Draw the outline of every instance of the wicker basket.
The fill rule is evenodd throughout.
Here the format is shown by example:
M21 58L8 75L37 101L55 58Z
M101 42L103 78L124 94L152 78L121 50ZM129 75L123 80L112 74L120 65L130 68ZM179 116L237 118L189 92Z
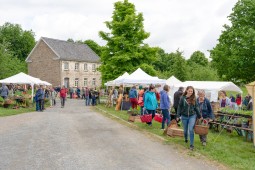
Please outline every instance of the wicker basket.
M168 135L172 137L179 136L180 137L184 137L184 133L183 129L175 128L171 128L171 127L167 129L167 135Z
M128 119L128 121L133 122L141 122L140 116L136 116L130 115Z
M13 103L13 101L8 99L4 101L4 105L5 104L9 105Z
M208 123L206 120L207 124L205 125L199 125L199 119L198 121L197 119L196 124L194 128L195 133L199 135L207 135L208 133L209 125L208 127Z

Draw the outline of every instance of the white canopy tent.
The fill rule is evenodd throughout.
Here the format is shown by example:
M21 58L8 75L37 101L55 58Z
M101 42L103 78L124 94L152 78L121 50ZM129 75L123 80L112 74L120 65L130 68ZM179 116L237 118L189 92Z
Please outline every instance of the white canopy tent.
M43 81L39 79L28 75L22 72L21 72L17 74L12 76L5 79L0 80L0 83L11 84L30 84L32 88L32 97L34 93L34 86L35 84L40 85L51 85L51 84L45 81ZM33 96L32 99L33 101Z
M185 88L188 86L192 86L196 89L194 90L205 90L207 97L212 101L216 102L218 99L218 92L222 90L228 91L232 91L242 93L242 90L237 86L233 83L231 82L213 81L187 81L174 85L174 92L178 90L179 87L183 87Z
M155 84L166 84L166 80L160 79L158 77L154 77L149 75L142 70L143 69L138 68L138 69L128 76L123 78L124 79L116 80L117 85L118 84L123 84L125 86L136 84L144 85Z
M177 84L182 83L181 81L174 76L171 76L170 78L166 80L166 84L171 87L172 87Z
M172 102L171 100L172 104L174 101L173 102L174 98L174 94L176 90L177 92L178 88L177 91L174 86L180 83L183 83L181 81L174 76L171 76L170 78L166 80L166 83L169 87L170 85L170 90L169 94L171 97Z
M109 81L106 83L104 84L107 86L120 86L120 84L115 82L118 81L119 81L127 77L128 76L130 75L126 72L125 73L114 80L110 81Z

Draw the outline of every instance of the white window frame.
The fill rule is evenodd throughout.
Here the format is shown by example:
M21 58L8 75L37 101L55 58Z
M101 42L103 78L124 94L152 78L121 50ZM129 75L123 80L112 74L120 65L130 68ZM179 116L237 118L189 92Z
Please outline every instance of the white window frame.
M88 64L86 63L84 63L84 71L86 71L87 73L88 69ZM86 68L85 66L86 64Z
M88 86L88 78L84 78L84 86Z
M78 71L79 69L79 63L75 63L75 71Z
M69 70L69 63L68 62L64 62L64 70Z
M93 78L92 81L92 86L96 86L96 78Z
M75 78L75 82L74 83L75 87L78 87L79 83L79 78Z
M95 72L96 70L96 64L92 64L92 71Z

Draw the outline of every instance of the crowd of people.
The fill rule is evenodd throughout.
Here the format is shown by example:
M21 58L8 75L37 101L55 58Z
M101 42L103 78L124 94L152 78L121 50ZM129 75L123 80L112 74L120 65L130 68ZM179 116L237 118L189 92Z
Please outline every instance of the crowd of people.
M137 110L141 115L146 114L151 114L153 119L158 110L163 116L161 128L163 130L170 125L171 119L175 119L177 122L181 121L183 126L184 134L184 140L187 144L189 141L190 149L193 150L194 148L194 127L197 120L202 120L208 122L213 120L214 118L213 110L209 99L207 98L204 90L198 90L197 95L193 86L189 86L185 89L181 87L175 92L172 101L170 94L170 87L166 84L160 92L153 84L148 87L144 87L140 86L138 88L135 86L131 87L127 93L130 101L132 110ZM252 108L252 99L248 94L243 100L240 94L237 94L235 99L233 99L233 94L229 99L225 91L220 91L219 100L220 107L227 107L233 109L243 109L244 105L248 110ZM199 135L202 146L206 146L207 142L207 135ZM118 90L115 88L113 91L113 98L117 98L118 94ZM153 122L147 122L147 123L151 127ZM140 111L138 111L138 106L140 107Z
M96 89L86 87L82 87L81 89L78 87L73 87L67 88L63 85L62 87L58 86L53 88L54 87L48 86L50 87L40 86L36 86L36 92L34 98L35 103L36 101L36 111L41 111L45 110L44 103L45 99L49 99L50 101L50 107L52 107L56 105L56 98L59 97L60 99L61 104L61 108L64 108L67 97L70 96L70 99L81 99L85 100L85 105L88 106L92 105L92 106L96 105L99 101L99 93Z

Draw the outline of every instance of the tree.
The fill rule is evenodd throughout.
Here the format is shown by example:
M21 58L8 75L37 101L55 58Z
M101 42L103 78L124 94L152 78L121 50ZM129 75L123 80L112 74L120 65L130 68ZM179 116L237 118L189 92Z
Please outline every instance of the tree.
M188 80L199 81L215 81L219 80L219 78L217 74L217 71L209 66L210 65L205 66L199 65L201 64L192 63L191 65L187 65L187 78Z
M27 72L27 66L25 62L26 61L20 61L17 57L13 56L12 52L8 50L8 44L5 42L1 43L0 44L0 69L1 67L0 75L0 79L3 79L18 73L21 72Z
M102 51L102 47L95 42L96 41L91 40L87 40L83 42L88 45L100 58Z
M192 64L194 63L198 64L202 66L207 66L208 64L208 60L205 56L204 53L203 53L200 51L196 51L191 55L190 59L187 60L188 64Z
M249 82L254 81L255 77L255 66L255 30L255 1L247 0L239 0L236 4L229 18L231 22L231 26L227 25L224 25L224 30L219 38L219 42L211 51L212 65L217 69L218 73L223 79L227 80L231 80L237 82L241 82L245 83Z
M12 51L13 55L14 56L18 57L21 61L25 60L27 56L28 56L32 49L35 45L35 41L34 34L31 30L29 31L23 31L20 25L16 24L12 24L7 22L2 26L0 26L0 43L1 43L5 42L9 44L8 47L9 50Z
M177 78L182 81L185 81L187 78L187 66L185 58L183 56L183 52L180 52L178 49L175 53L171 53L168 55L171 55L174 59L174 64L172 66L171 72L172 74L170 75L174 75Z
M112 21L105 22L107 27L111 32L109 33L101 31L99 33L100 37L107 42L105 47L102 52L101 59L102 65L100 66L100 70L102 74L102 78L103 82L114 79L125 72L125 71L130 72L134 71L137 67L144 66L153 68L152 65L152 61L154 61L157 50L155 48L151 48L146 44L143 43L144 40L149 37L149 33L145 32L143 24L143 15L140 13L136 14L136 12L134 4L128 2L128 0L124 0L124 2L116 2L114 5L114 10L112 18Z

